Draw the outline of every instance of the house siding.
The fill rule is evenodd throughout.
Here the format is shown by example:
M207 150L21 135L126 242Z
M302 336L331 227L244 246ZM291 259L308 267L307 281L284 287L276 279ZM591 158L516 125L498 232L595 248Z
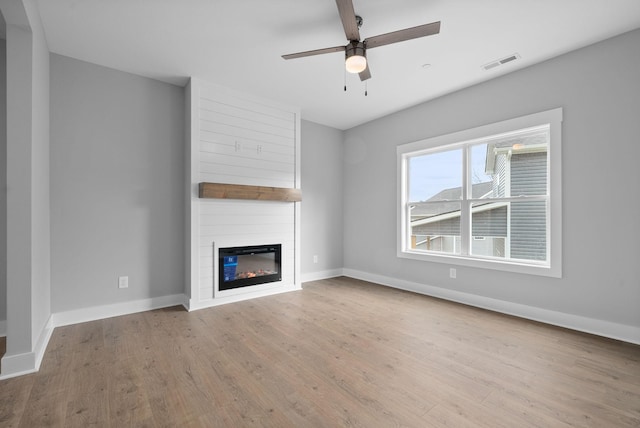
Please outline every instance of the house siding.
M516 259L537 260L546 260L546 204L541 201L528 201L526 202L512 202L511 207L511 257ZM547 152L538 152L514 155L511 160L511 196L527 195L542 195L546 194L547 162Z
M499 237L507 237L507 206L490 210L473 213L472 218L472 236Z
M546 194L547 160L547 152L542 152L519 154L513 155L511 161L511 196L521 196L542 195Z
M507 171L506 173L507 158L506 154L501 154L496 156L495 177L498 178L493 180L493 197L506 197Z
M460 221L459 217L453 218L417 226L412 226L412 235L424 235L437 236L441 235L450 236L460 236Z
M501 207L491 210L477 212L473 214L472 229L473 236L487 236L503 237L507 236L507 207ZM439 235L452 236L460 236L460 217L453 218L417 226L413 226L412 231L412 235L428 235L435 236Z

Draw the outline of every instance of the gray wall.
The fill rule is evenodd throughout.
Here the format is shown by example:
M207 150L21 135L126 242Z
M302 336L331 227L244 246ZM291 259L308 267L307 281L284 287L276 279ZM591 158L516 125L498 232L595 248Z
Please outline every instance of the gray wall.
M637 187L640 182L640 169L636 166L640 155L640 78L640 29L632 32L446 96L346 131L345 136L345 268L432 286L448 288L476 295L632 326L640 326L640 250L640 193ZM448 278L450 265L396 258L396 146L401 144L541 111L558 107L564 108L563 137L563 278L556 279L457 266L457 279Z
M185 165L184 120L184 88L52 54L51 59L51 216L52 238L52 309L53 313L81 308L184 293L184 187ZM129 289L118 289L118 276L129 276Z
M343 262L343 174L342 166L343 132L335 129L307 121L301 121L301 172L302 194L301 217L302 226L301 237L301 273L305 275L342 268ZM313 255L318 255L318 263L313 262Z
M6 322L7 313L7 285L6 278L7 236L7 195L6 188L7 184L6 155L7 154L6 127L6 41L0 38L0 323ZM0 14L0 26L4 27L4 20ZM2 329L0 329L0 334L7 333Z

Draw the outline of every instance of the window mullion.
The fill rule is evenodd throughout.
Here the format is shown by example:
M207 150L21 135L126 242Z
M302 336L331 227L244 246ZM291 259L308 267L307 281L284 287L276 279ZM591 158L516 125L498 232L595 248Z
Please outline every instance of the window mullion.
M470 254L471 231L470 216L470 204L469 200L471 196L470 188L470 149L467 145L462 151L462 183L461 202L460 227L461 255L466 256Z

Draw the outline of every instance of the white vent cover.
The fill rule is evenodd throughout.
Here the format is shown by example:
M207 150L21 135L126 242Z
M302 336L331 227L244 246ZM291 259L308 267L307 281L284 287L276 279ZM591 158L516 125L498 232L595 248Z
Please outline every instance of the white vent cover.
M514 53L514 54L498 60L496 60L482 66L483 70L489 70L504 64L511 62L520 58L520 56L518 53Z

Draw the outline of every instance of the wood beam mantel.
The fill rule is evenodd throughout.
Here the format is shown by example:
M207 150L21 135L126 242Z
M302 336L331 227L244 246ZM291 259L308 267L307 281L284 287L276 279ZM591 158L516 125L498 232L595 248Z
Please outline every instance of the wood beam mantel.
M199 198L236 199L273 201L292 202L297 202L301 201L301 190L294 188L286 188L230 184L201 182L199 185Z

